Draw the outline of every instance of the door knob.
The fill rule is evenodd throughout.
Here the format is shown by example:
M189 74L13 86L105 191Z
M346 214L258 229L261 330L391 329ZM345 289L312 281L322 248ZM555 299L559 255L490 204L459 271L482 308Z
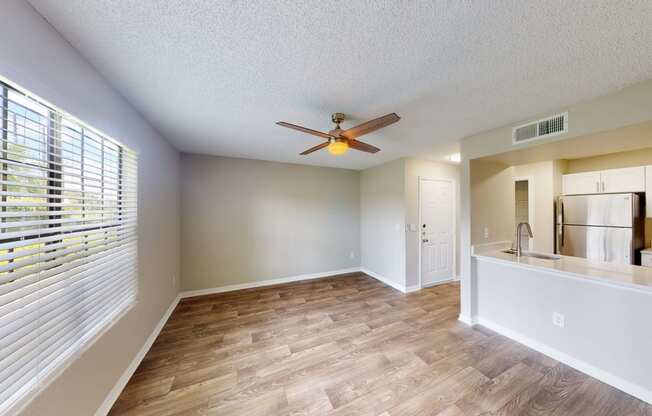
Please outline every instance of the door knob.
M422 242L425 243L429 242L429 240L427 239L422 239Z

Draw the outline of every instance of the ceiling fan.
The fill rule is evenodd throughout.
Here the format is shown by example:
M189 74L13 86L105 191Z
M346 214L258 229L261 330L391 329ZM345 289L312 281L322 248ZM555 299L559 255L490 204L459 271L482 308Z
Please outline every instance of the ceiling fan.
M372 153L376 153L381 150L376 147L360 141L356 138L385 127L400 120L399 116L393 113L371 120L349 129L343 131L340 127L340 123L345 119L344 113L335 113L331 115L332 122L336 124L336 128L325 133L293 124L280 121L276 123L278 125L321 137L328 140L327 141L304 151L299 155L306 155L321 149L327 147L329 152L334 155L341 155L345 153L351 148L365 152Z

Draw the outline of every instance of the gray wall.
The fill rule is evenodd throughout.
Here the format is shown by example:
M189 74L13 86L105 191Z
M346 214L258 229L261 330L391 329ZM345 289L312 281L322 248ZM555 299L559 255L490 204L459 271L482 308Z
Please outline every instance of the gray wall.
M63 39L51 27L47 22L22 0L3 0L0 14L0 74L119 140L139 152L139 300L133 309L118 322L35 399L22 414L29 415L47 415L88 416L94 414L118 379L142 346L177 294L178 288L171 277L179 278L179 157L177 152Z
M552 253L554 249L554 217L555 179L558 174L555 169L559 170L554 161L547 161L511 166L498 162L480 159L471 161L471 194L472 198L471 227L471 244L484 244L502 241L513 241L515 237L515 187L514 182L516 178L527 178L531 180L534 200L530 201L534 217L530 219L534 236L534 246L529 247L533 250ZM485 227L489 232L487 239L484 233Z
M243 159L182 154L182 290L208 289L228 285L258 282L278 278L333 271L360 266L360 224L359 171L318 167Z
M362 268L390 280L400 286L405 288L405 159L399 159L361 172L360 185L361 236Z

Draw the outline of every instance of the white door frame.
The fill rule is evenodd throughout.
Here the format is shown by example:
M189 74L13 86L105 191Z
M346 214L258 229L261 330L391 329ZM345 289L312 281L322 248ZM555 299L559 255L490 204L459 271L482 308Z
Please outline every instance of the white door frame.
M515 186L516 182L524 181L528 181L528 215L529 223L532 229L534 235L535 223L535 199L534 201L535 196L534 187L535 185L533 176L523 176L519 177L513 177L513 189L515 192ZM535 237L530 238L530 242L529 251L535 251ZM512 201L515 206L515 196ZM516 234L516 230L514 230L514 237Z
M423 176L417 176L418 186L417 200L418 210L418 222L416 235L418 246L418 288L423 289L422 276L422 241L421 231L422 227L421 198L421 182L422 180L450 182L452 191L452 226L452 253L453 257L452 266L452 270L453 278L436 283L441 284L459 279L456 273L457 267L457 235L457 197L456 180L449 178L443 178Z

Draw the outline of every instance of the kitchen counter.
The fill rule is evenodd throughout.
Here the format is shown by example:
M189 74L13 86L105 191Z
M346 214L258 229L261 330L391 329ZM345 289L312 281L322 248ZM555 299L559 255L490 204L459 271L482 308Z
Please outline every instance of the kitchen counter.
M652 268L595 261L576 257L562 256L557 260L540 259L529 257L517 257L516 255L504 253L495 248L494 250L484 250L472 254L475 258L488 261L504 263L523 268L547 271L575 278L591 280L600 283L630 288L644 291L652 292Z

